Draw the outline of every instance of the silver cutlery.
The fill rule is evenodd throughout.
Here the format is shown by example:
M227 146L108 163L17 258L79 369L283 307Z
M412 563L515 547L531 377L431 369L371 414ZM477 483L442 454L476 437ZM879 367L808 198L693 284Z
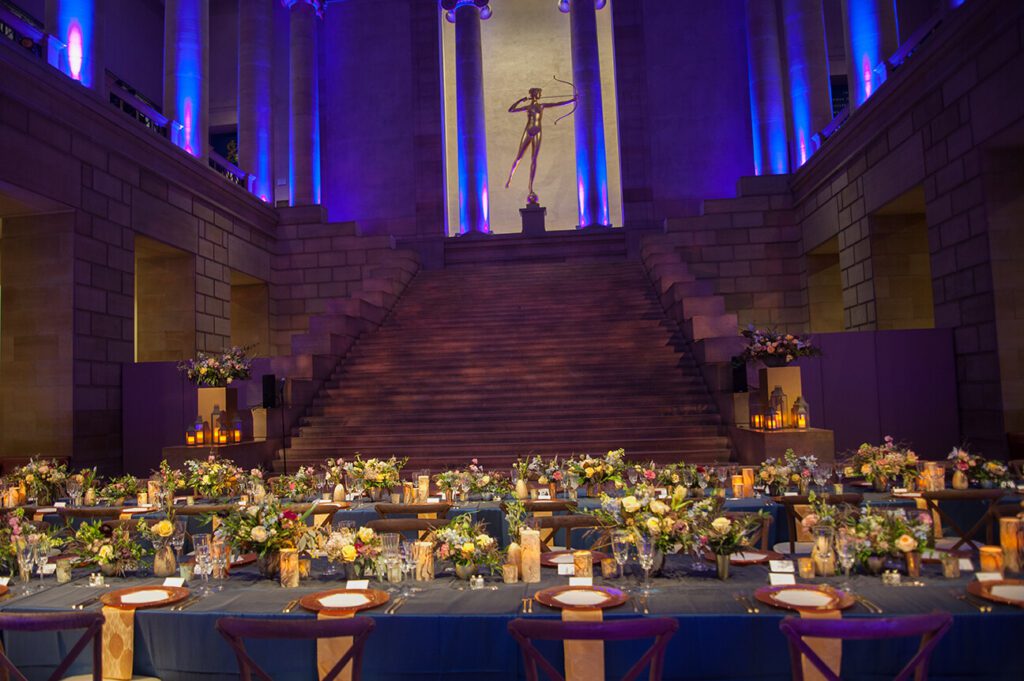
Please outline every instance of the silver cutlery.
M393 614L405 603L406 599L405 597L400 597L393 602L385 612L387 614Z
M744 606L748 614L759 614L759 609L754 601L746 595L738 592L735 596L738 601Z
M637 597L633 597L632 602L633 610L634 614L639 614L639 610L638 599Z
M860 595L853 594L853 598L869 611L875 614L881 614L884 612L882 608L872 601Z
M529 614L533 614L533 599L530 598L526 600L527 612Z
M968 594L962 593L954 590L950 592L954 597L968 605L969 605L977 609L979 613L988 613L992 611L992 607L986 603L977 600Z
M98 596L91 597L73 605L71 609L78 610L82 610L98 601L100 598L99 594Z
M197 595L193 595L180 602L174 605L170 609L173 611L181 611L189 607L200 600L201 596Z

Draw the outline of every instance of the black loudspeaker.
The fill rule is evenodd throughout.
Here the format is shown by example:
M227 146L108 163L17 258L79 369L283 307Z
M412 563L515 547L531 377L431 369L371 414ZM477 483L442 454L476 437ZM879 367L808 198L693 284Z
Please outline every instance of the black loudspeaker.
M747 373L746 362L738 361L738 358L734 358L732 366L733 393L748 392Z
M262 376L262 387L263 397L262 404L263 408L274 408L278 405L277 394L277 382L276 375L272 374L266 374Z

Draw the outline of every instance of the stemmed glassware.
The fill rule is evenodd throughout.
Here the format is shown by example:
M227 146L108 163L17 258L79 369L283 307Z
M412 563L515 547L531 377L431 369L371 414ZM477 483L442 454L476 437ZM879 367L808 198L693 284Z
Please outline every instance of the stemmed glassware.
M27 538L22 537L15 540L20 581L24 584L23 593L31 593L33 589L30 584L32 569L34 562L34 542L29 542Z
M644 581L640 592L644 595L648 595L656 591L650 587L650 572L653 567L656 548L653 538L642 535L636 535L636 543L639 563L644 572Z
M396 570L400 570L402 561L400 553L400 545L401 535L394 533L385 533L381 535L382 548L381 561L383 568L383 573L379 581L393 583L392 576ZM387 591L394 591L397 587L388 586Z
M202 585L197 591L200 595L207 596L211 591L209 585L209 578L212 571L213 563L213 559L211 545L211 536L208 534L198 534L193 536L195 565L195 574L202 578Z
M44 566L48 563L51 544L49 538L44 535L39 535L36 544L34 554L34 562L40 577L40 590L44 589L43 582L45 578Z
M612 533L612 548L614 558L619 568L619 577L621 580L624 576L624 566L628 561L632 537L630 533L623 530L618 530Z
M403 578L403 586L400 595L407 598L413 594L422 590L412 585L416 568L415 545L415 541L402 538L401 544L401 554Z
M825 486L830 478L831 476L831 467L827 465L819 465L812 469L812 475L814 483L822 493L827 493Z
M696 474L697 476L697 482L698 486L701 491L702 496L706 494L706 489L708 485L709 481L709 477L707 471L700 471L698 470Z
M836 552L839 564L843 567L845 580L841 588L845 590L849 589L850 571L854 563L856 550L856 539L846 531L841 530L836 538Z
M174 549L176 556L176 560L180 565L181 559L181 554L184 547L187 525L186 521L182 519L178 519L173 522L174 531L170 539L170 546Z
M729 479L729 468L726 466L718 466L716 469L716 476L718 480L719 484L719 489L726 490L728 489L726 482L727 483Z
M841 462L837 462L833 469L836 479L837 483L841 488L845 474L845 465Z
M631 465L627 470L627 477L631 486L633 486L636 484L638 476L638 472L635 466Z
M684 466L681 473L681 481L683 485L686 489L691 489L694 484L694 474L693 470L688 466Z
M831 559L835 535L835 531L832 527L820 525L813 528L813 546L818 559L826 563Z
M81 482L73 479L68 479L66 488L73 507L77 507L81 505L83 490Z

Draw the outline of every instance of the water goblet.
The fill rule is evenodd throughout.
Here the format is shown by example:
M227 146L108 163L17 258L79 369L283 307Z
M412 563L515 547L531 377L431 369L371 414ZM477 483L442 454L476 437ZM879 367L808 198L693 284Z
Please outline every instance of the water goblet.
M181 562L181 553L184 547L187 525L186 521L182 519L178 519L173 522L174 531L170 539L170 543L175 552L178 564Z
M635 486L638 476L638 472L635 466L630 466L627 471L627 477L631 486Z
M719 489L726 490L728 489L727 484L729 477L729 468L726 466L719 466L714 470L719 484Z
M644 581L640 592L646 596L656 591L650 587L650 572L654 564L654 555L656 550L653 538L639 534L636 538L636 543L638 555L638 561L644 572Z
M209 584L209 579L213 566L213 558L210 543L196 544L194 556L195 558L195 573L202 578L202 585L197 589L197 593L202 596L208 596L211 592Z
M832 558L832 548L835 536L835 532L832 527L824 526L817 526L813 528L813 545L817 558L826 563Z
M831 468L827 465L819 465L812 469L812 475L814 483L821 491L827 493L825 486L830 478L831 476Z
M83 492L82 484L78 481L70 478L67 483L67 491L73 507L81 506L81 499Z
M49 538L44 535L40 535L35 547L34 558L34 563L40 577L40 590L42 590L45 577L44 566L48 563L51 546Z
M619 568L619 579L624 578L624 566L628 561L630 548L632 541L631 534L623 530L616 530L612 536L612 546L614 558Z
M847 532L842 529L836 539L836 553L839 562L844 571L844 582L841 586L842 589L849 590L850 586L850 571L855 560L856 548L856 539Z
M684 487L688 489L692 488L694 484L694 471L690 467L684 466L681 472L681 481Z
M709 480L707 471L702 471L698 470L696 474L697 476L697 482L698 486L701 491L702 496L706 494L706 489L708 486Z

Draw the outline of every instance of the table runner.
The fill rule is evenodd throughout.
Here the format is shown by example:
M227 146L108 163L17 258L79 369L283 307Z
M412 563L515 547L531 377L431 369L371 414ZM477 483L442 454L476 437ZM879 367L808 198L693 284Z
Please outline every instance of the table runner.
M337 637L333 638L317 639L317 665L318 677L321 681L334 666L349 650L353 643L353 637ZM354 612L340 612L336 614L331 614L326 611L320 611L317 615L317 620L348 619L354 617ZM349 662L336 677L337 681L351 681L353 664Z
M605 678L604 649L604 641L578 640L565 640L564 647L565 681L588 681ZM566 622L603 622L603 614L601 609L562 609L562 620Z
M134 624L135 608L118 608L111 606L103 606L102 610L105 620L102 629L102 663L104 679L114 679L120 681L128 681L133 677L134 657Z

